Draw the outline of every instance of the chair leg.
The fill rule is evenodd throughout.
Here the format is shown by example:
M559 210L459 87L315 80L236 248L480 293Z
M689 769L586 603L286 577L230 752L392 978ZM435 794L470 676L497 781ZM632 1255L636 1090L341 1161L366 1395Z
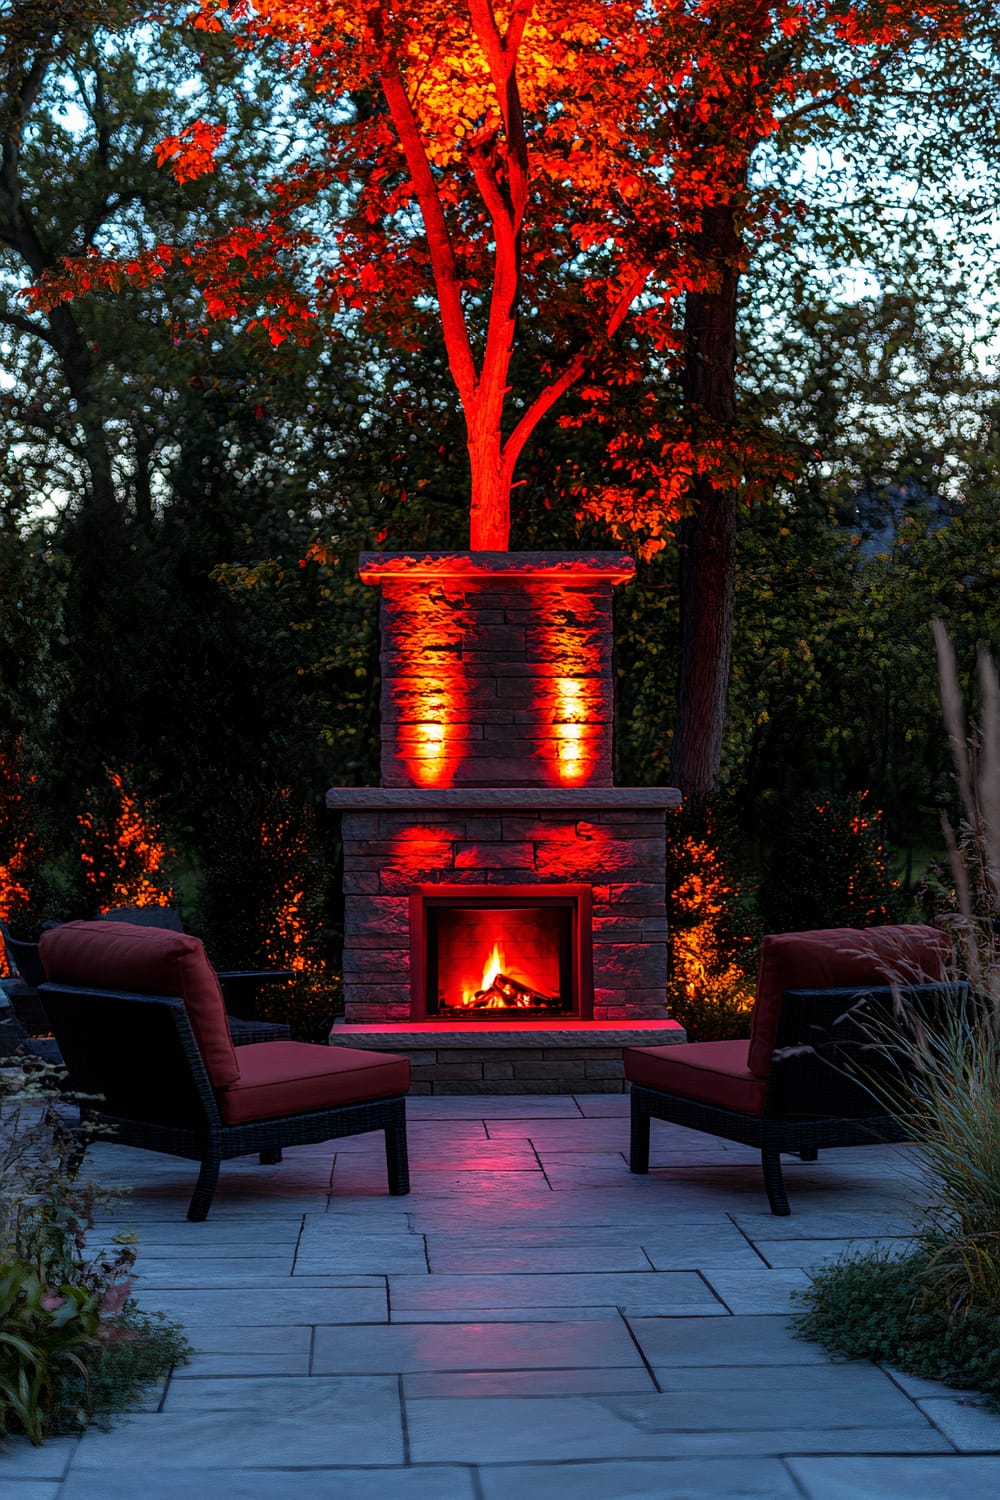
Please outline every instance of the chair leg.
M189 1221L200 1222L206 1219L209 1211L218 1179L221 1157L216 1154L207 1154L202 1158L198 1180L186 1215Z
M639 1174L647 1174L649 1167L650 1141L650 1130L651 1116L640 1109L637 1094L633 1091L631 1098L631 1115L629 1167L631 1172Z
M271 1165L280 1163L282 1160L282 1148L277 1147L262 1150L259 1155L261 1165Z
M762 1163L765 1186L772 1214L778 1216L790 1216L790 1208L785 1190L780 1160L780 1152L777 1147L764 1145L761 1152Z
M385 1143L388 1184L390 1194L400 1196L409 1194L410 1189L405 1114L399 1123L385 1127Z
M815 1162L818 1158L818 1150L814 1147L802 1148L799 1153L800 1159L804 1162Z

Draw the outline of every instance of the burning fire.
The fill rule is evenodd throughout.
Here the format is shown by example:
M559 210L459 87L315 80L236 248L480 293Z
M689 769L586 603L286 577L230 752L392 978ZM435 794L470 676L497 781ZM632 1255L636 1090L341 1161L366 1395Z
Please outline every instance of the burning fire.
M495 1010L508 1009L534 1010L547 998L520 979L508 969L504 950L499 941L495 941L483 969L481 984L478 989L464 989L462 1003L467 1008Z

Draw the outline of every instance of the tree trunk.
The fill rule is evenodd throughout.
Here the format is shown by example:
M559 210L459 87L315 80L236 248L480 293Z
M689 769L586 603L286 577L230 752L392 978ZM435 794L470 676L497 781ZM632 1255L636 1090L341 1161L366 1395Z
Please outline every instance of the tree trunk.
M489 414L476 414L481 420L466 412L470 433L468 442L471 476L470 526L470 549L504 551L508 549L510 525L510 475L502 450L499 412L490 421Z
M713 792L718 783L732 650L735 573L737 494L735 487L714 488L708 475L696 475L692 483L693 512L681 522L679 595L681 632L677 713L671 771L672 780L689 797ZM685 312L685 408L696 444L702 427L721 437L720 429L736 428L735 366L737 298L741 245L735 222L735 208L726 203L705 211L699 262L718 269L714 290L687 294Z

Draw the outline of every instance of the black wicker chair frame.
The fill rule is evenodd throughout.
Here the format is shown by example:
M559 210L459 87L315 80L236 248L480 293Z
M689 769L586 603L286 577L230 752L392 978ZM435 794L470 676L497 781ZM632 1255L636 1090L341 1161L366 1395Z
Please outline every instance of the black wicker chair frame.
M763 1114L746 1114L632 1083L631 1092L630 1171L643 1174L649 1170L650 1122L653 1117L760 1149L765 1188L772 1214L783 1217L791 1214L780 1162L781 1153L797 1155L802 1161L815 1161L820 1149L913 1140L913 1126L906 1121L912 1106L914 1081L905 1046L895 1047L890 1043L893 1009L900 1003L930 1025L946 1006L953 1011L969 1002L969 987L963 984L788 991L784 994Z
M255 1019L254 996L262 986L295 978L291 970L216 971L226 1008L228 1029L234 1046L289 1039L291 1032L288 1024ZM28 1037L49 1037L52 1028L40 995L45 976L37 943L13 938L5 924L0 921L0 935L11 966L17 970L18 978L5 980L4 986L14 1014ZM142 926L160 926L179 932L184 931L180 918L171 908L126 908L114 913L113 918ZM142 920L122 915L122 911L140 913Z
M400 1196L410 1192L404 1096L233 1125L224 1124L182 999L46 983L39 988L74 1090L101 1103L81 1105L81 1125L88 1121L112 1128L114 1142L199 1161L200 1171L186 1217L197 1222L207 1218L223 1160L258 1152L264 1165L280 1162L283 1147L319 1142L374 1130L384 1130L389 1193ZM84 1131L73 1166L78 1169L89 1141Z

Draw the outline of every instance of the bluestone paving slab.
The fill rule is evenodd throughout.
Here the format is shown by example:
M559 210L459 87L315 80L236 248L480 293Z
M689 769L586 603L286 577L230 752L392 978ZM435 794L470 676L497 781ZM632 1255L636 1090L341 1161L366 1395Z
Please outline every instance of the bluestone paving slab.
M581 1118L581 1111L572 1095L518 1097L520 1096L484 1096L416 1097L407 1100L407 1119L462 1119L547 1118L556 1117Z
M404 1396L411 1399L456 1398L464 1399L487 1396L525 1396L595 1394L614 1392L631 1392L650 1393L656 1389L646 1365L637 1364L630 1367L545 1369L407 1373L403 1377Z
M914 1500L918 1496L930 1500L995 1500L1000 1491L1000 1459L953 1456L916 1457L841 1457L789 1458L786 1464L807 1500Z
M920 1409L946 1436L955 1447L964 1452L992 1452L1000 1455L1000 1414L990 1410L976 1400L975 1396L962 1396L956 1393L948 1399L934 1398L918 1401Z
M710 1431L748 1429L758 1430L779 1425L788 1429L886 1428L927 1430L927 1421L911 1400L876 1370L874 1380L837 1380L839 1372L817 1371L818 1379L803 1379L801 1366L797 1383L784 1380L772 1388L769 1368L760 1366L755 1380L740 1385L732 1380L721 1386L714 1378L702 1383L694 1370L687 1370L688 1382L665 1393L664 1407L656 1409L657 1430Z
M765 1209L759 1212L751 1212L744 1208L733 1209L732 1217L738 1228L754 1242L807 1238L811 1240L904 1236L912 1233L914 1218L912 1206L906 1205L894 1212L874 1212L861 1207L833 1210L816 1205L797 1205L790 1216L782 1218L772 1215Z
M515 1120L489 1121L487 1126L492 1140L510 1145L526 1139L541 1147L554 1150L563 1149L584 1152L590 1149L628 1151L629 1125L627 1120L615 1119L579 1119L573 1120L549 1120L543 1121Z
M704 1274L710 1285L729 1310L735 1314L766 1314L795 1310L791 1292L806 1290L811 1284L808 1275L800 1269L770 1269L762 1267L756 1269L738 1270L722 1267L707 1267Z
M642 1360L626 1326L620 1321L585 1322L566 1321L558 1323L525 1322L442 1324L432 1323L353 1328L316 1327L312 1368L315 1374L394 1373L413 1371L445 1371L577 1367L592 1365L607 1367L639 1367Z
M578 1105L583 1116L588 1118L595 1117L623 1116L628 1117L630 1113L630 1100L627 1094L619 1095L576 1095Z
M417 1274L426 1273L427 1267L423 1245L419 1242L411 1248L402 1246L367 1256L360 1250L342 1254L332 1247L328 1252L305 1255L296 1260L292 1275L296 1285L302 1278L314 1278L333 1273L341 1275L377 1262L384 1274Z
M57 1500L60 1493L60 1483L51 1481L26 1479L8 1479L3 1480L5 1494L9 1500Z
M443 1247L429 1248L428 1255L431 1273L472 1273L487 1274L501 1266L509 1273L554 1271L571 1272L621 1272L650 1270L651 1263L640 1246L624 1246L619 1244L566 1246L561 1243L526 1247L487 1243L476 1247L456 1247L445 1240Z
M205 1378L189 1378L183 1381L172 1381L164 1403L163 1411L170 1415L203 1411L254 1411L265 1415L266 1420L293 1415L308 1408L320 1422L335 1423L337 1404L346 1398L353 1401L355 1376L352 1371L348 1381L338 1374L283 1377L256 1376ZM382 1382L377 1394L382 1399L390 1383Z
M616 1305L609 1304L604 1306L572 1307L539 1307L475 1308L474 1315L477 1323L498 1323L527 1322L560 1324L570 1319L576 1322L594 1322L617 1321L621 1315ZM432 1311L391 1309L390 1324L437 1323L468 1323L470 1319L470 1307L439 1308Z
M268 1356L277 1352L310 1354L312 1336L310 1327L281 1324L273 1326L253 1324L209 1324L194 1329L189 1336L196 1352L226 1354L232 1353Z
M437 1149L430 1141L408 1149L410 1171L500 1171L539 1170L538 1161L530 1141L492 1141L482 1138L476 1142ZM371 1177L380 1166L384 1170L384 1147L380 1146L346 1152L337 1151L334 1169L334 1186L336 1190L338 1178L343 1179L348 1168Z
M806 1371L801 1364L777 1364L763 1359L756 1367L744 1364L691 1366L649 1361L662 1391L744 1391L751 1389L779 1392L807 1390L811 1393L829 1392L836 1400L853 1397L874 1403L890 1401L895 1409L902 1410L897 1399L909 1400L887 1374L876 1366L854 1362L835 1362L812 1366Z
M953 1387L947 1386L944 1382L926 1379L900 1370L890 1365L882 1365L884 1370L902 1390L915 1399L930 1398L939 1396L948 1399L953 1399L958 1394ZM858 1368L857 1362L851 1362L850 1368Z
M289 1277L284 1285L257 1292L239 1289L158 1291L151 1289L141 1298L146 1310L159 1310L196 1331L210 1325L281 1325L314 1324L320 1314L326 1322L363 1323L384 1323L388 1317L385 1290L330 1284L322 1288L297 1286Z
M55 1437L48 1440L40 1447L33 1446L25 1436L0 1437L0 1485L5 1485L8 1480L20 1479L29 1480L58 1480L62 1478L78 1445L79 1439L75 1437Z
M128 1417L110 1432L89 1429L81 1439L70 1472L91 1469L108 1473L148 1465L153 1454L157 1471L190 1467L195 1457L200 1469L228 1469L282 1467L311 1468L350 1464L402 1464L403 1445L398 1383L394 1378L354 1377L346 1380L316 1382L317 1394L311 1396L305 1380L295 1410L274 1412L267 1397L276 1382L261 1381L262 1400L257 1404L249 1381L239 1383L249 1388L239 1409L185 1411Z
M892 1255L905 1255L915 1244L911 1237L858 1237L838 1239L795 1239L755 1240L755 1248L771 1267L813 1267L827 1264L842 1258L872 1253Z
M114 1473L76 1469L59 1492L59 1500L197 1500L212 1494L219 1500L479 1500L470 1467L428 1466L419 1468L316 1468L309 1470L276 1467L235 1470L220 1481L219 1469L181 1467L151 1473L145 1468L121 1469Z
M646 1256L656 1270L728 1268L744 1271L757 1271L766 1268L755 1247L725 1218L706 1224L679 1223L668 1231L642 1229L639 1241Z
M776 1459L716 1460L710 1459L571 1463L482 1467L479 1472L483 1500L550 1500L557 1494L561 1500L801 1500L801 1494L782 1462Z
M252 1258L246 1261L228 1258L224 1261L189 1258L173 1261L140 1257L137 1263L137 1288L141 1290L209 1287L263 1289L287 1283L292 1275L293 1257L290 1251L285 1257L268 1259ZM328 1277L332 1268L327 1266L315 1274L321 1275L324 1269Z
M186 1379L207 1377L268 1376L285 1377L308 1376L310 1357L307 1349L304 1353L275 1351L252 1353L243 1352L194 1354L188 1363L176 1370L170 1379L172 1384Z
M828 1365L833 1363L818 1344L795 1338L786 1317L744 1315L725 1318L709 1319L629 1317L628 1321L646 1357L654 1367L701 1366L738 1366Z
M242 1220L217 1222L210 1218L200 1223L187 1222L185 1211L166 1220L151 1220L144 1223L139 1234L139 1251L181 1257L188 1255L212 1257L274 1255L294 1249L302 1232L303 1218L301 1214L290 1216L284 1221L276 1219L261 1223L251 1215ZM91 1234L87 1241L96 1248L104 1248L115 1234L130 1232L134 1227L125 1216L119 1220L105 1222L99 1231Z
M627 1248L659 1238L664 1241L689 1234L699 1236L702 1244L707 1246L713 1238L726 1238L731 1243L747 1243L724 1217L717 1214L700 1220L687 1220L665 1227L661 1219L652 1225L644 1222L635 1227L629 1224L549 1223L544 1225L521 1222L504 1229L492 1223L478 1224L450 1215L444 1223L434 1225L424 1231L430 1251L443 1251L452 1246L458 1251L471 1251L485 1245L504 1246L518 1249L564 1247L568 1249L596 1247Z
M470 1275L448 1274L420 1278L403 1276L390 1278L390 1295L394 1311L424 1311L432 1315L437 1308L524 1307L536 1306L573 1308L577 1306L614 1305L637 1314L684 1314L725 1315L726 1309L712 1294L701 1278L690 1272L648 1272L642 1273L590 1273L495 1275Z
M308 1375L312 1341L312 1327L279 1325L275 1327L202 1327L188 1330L189 1336L196 1351L189 1363L174 1370L172 1381L207 1375L237 1376L242 1375Z
M460 1168L410 1170L411 1192L427 1199L438 1196L463 1197L468 1188L470 1177L481 1187L485 1183L489 1192L497 1199L509 1198L526 1206L540 1197L547 1198L551 1195L551 1188L542 1171L536 1159L533 1164L516 1170L467 1172ZM358 1170L357 1165L345 1158L343 1171L339 1163L335 1179L335 1192L357 1199L369 1191L375 1191L370 1173ZM385 1192L384 1181L379 1191Z
M759 1456L815 1452L930 1452L950 1449L942 1435L915 1413L900 1425L835 1426L821 1421L812 1426L732 1427L725 1417L725 1402L719 1402L720 1427L682 1428L676 1394L647 1396L625 1395L406 1401L412 1462L500 1463L582 1459Z

